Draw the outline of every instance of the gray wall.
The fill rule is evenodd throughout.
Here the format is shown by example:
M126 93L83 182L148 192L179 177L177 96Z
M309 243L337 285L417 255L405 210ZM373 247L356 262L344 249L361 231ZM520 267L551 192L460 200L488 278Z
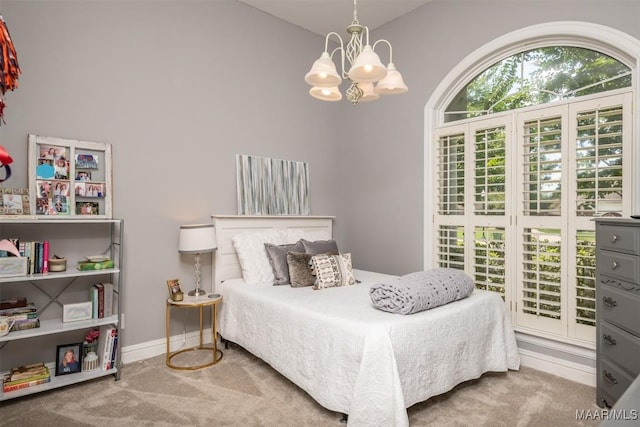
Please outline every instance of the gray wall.
M345 103L322 103L309 97L302 77L322 50L324 39L234 1L186 2L86 2L1 0L0 7L14 39L23 73L19 89L7 95L6 125L0 128L1 141L16 159L11 186L26 186L26 137L30 133L106 142L114 144L115 216L126 219L126 346L164 337L165 279L178 276L190 288L193 259L177 254L177 232L180 224L207 221L210 213L235 213L235 153L310 161L312 214L336 214L336 234L342 248L353 253L356 268L399 274L422 269L424 107L434 89L454 66L476 49L499 36L525 26L551 21L577 20L601 23L640 38L640 1L435 1L370 33L373 39L388 38L394 46L394 61L409 87L410 93L355 107ZM210 263L204 265L204 286L209 286ZM389 60L384 48L380 51L383 62Z
M235 1L186 2L40 1L2 1L0 7L15 44L21 69L20 88L6 95L6 125L2 126L2 142L14 158L14 176L7 184L17 187L27 187L27 137L29 133L112 143L114 155L114 216L125 220L126 291L124 300L127 319L124 346L164 338L165 279L179 277L187 290L193 288L194 256L177 254L179 224L209 222L211 214L236 214L235 155L239 153L303 161L310 163L311 213L341 216L340 171L339 108L310 98L303 76L324 47L322 38ZM203 256L203 287L210 288L211 261ZM195 325L195 314L187 321Z

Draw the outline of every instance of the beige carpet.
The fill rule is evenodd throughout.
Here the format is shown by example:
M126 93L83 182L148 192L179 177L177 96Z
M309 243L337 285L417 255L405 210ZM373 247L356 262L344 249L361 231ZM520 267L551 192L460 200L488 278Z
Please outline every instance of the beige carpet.
M0 425L5 426L184 426L344 426L340 421L341 415L324 409L306 394L263 362L235 345L224 351L224 357L218 365L198 371L178 371L167 368L164 363L164 355L124 366L120 382L108 377L23 398L2 402L0 408ZM445 394L413 406L408 410L411 426L555 426L597 426L597 421L576 421L576 410L595 409L595 389L528 368L523 368L518 372L484 374L482 378L462 384ZM179 357L191 357L188 353Z

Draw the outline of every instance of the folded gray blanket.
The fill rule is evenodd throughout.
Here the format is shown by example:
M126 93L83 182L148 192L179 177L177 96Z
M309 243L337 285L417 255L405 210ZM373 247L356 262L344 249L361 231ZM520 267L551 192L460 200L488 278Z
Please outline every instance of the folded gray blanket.
M474 290L474 281L461 270L444 268L412 273L385 282L371 286L369 293L374 306L378 309L394 313L405 314L412 314L452 302L469 296Z

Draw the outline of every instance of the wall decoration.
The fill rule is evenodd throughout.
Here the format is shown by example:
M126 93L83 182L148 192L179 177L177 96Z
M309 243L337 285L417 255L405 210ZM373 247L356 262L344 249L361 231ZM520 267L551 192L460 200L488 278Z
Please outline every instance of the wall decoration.
M18 87L18 79L21 72L20 68L18 64L17 56L14 45L3 17L0 14L0 125L4 123L4 117L3 112L5 105L3 97L8 90L12 91Z
M239 215L310 215L309 196L309 168L307 162L292 161L237 154L236 158L237 168L237 202Z
M29 186L32 193L30 199L31 205L35 206L35 215L56 215L62 218L76 218L84 216L95 218L112 218L112 181L111 144L64 139L45 136L29 135Z
M29 195L28 189L6 188L0 188L0 215L31 215Z

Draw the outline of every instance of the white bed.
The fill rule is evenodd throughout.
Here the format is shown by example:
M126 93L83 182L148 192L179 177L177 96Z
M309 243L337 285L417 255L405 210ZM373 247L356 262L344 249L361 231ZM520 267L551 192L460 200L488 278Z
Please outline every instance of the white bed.
M333 217L271 217L213 216L219 246L214 268L215 290L224 296L218 314L218 330L222 337L241 346L262 359L306 392L325 408L348 415L348 426L408 426L407 407L449 390L459 383L479 377L486 372L519 369L519 358L512 326L508 314L500 297L494 293L476 290L468 298L433 309L406 316L384 312L373 307L368 294L369 287L387 276L355 269L356 278L362 282L352 286L314 290L310 287L274 286L270 283L245 283L230 238L235 234L250 230L265 230L271 228L287 228L291 233L325 230L331 235ZM358 254L351 254L357 263Z

